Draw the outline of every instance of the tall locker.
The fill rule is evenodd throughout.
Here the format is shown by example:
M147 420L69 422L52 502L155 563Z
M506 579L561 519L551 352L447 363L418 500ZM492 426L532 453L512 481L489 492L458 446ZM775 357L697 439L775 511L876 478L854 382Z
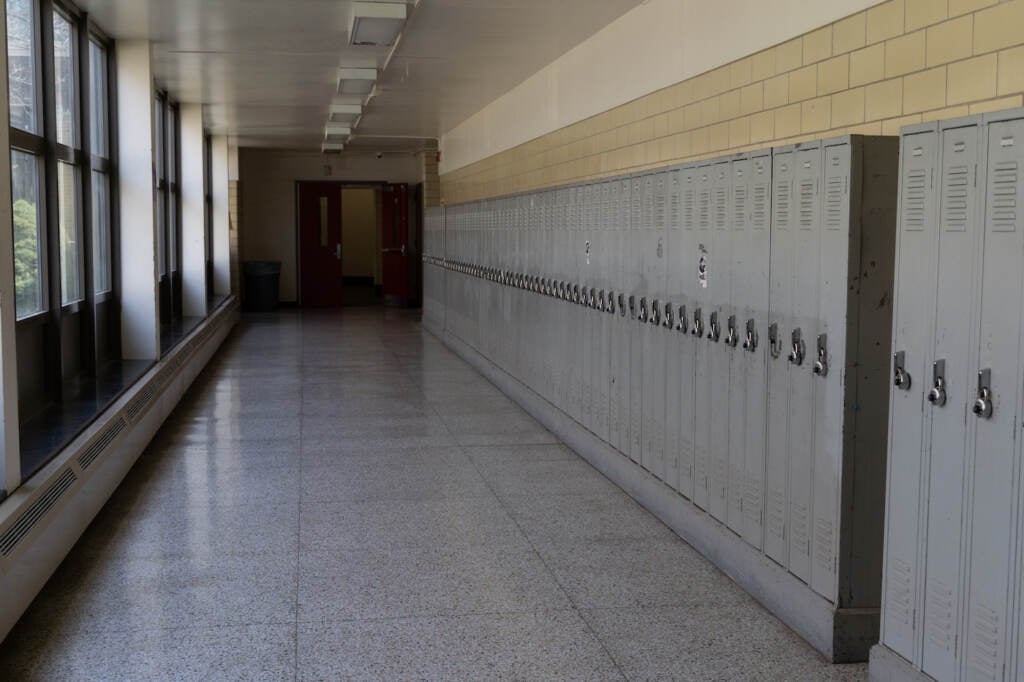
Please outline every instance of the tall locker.
M631 431L632 365L632 334L635 327L632 282L631 270L633 254L631 246L632 178L623 178L618 183L617 212L617 230L619 237L619 270L616 306L618 317L619 364L618 369L618 396L619 412L618 423L620 450L624 455L632 457Z
M927 379L926 369L934 316L933 290L919 283L935 281L934 256L937 205L934 182L938 153L938 132L934 124L905 129L900 142L900 185L892 341L892 383L889 420L885 540L881 632L887 646L908 660L916 660L918 587L921 583L920 550L921 489L925 397L920 387Z
M730 378L728 398L728 413L731 426L727 434L727 456L728 468L727 491L727 524L735 533L742 535L744 526L743 505L748 432L746 428L747 414L745 359L741 353L741 331L744 327L744 313L753 289L749 267L754 256L750 251L752 245L749 237L751 161L745 154L731 159L729 171L731 190L729 210L731 241L729 266L730 276L730 299L723 349L728 357Z
M811 577L811 524L813 443L815 427L814 379L807 356L813 351L818 327L818 290L820 255L820 190L821 148L816 142L806 145L798 145L795 155L794 206L796 218L794 252L791 347L789 360L794 370L790 373L789 483L789 570L808 584Z
M708 490L710 473L711 423L712 406L708 398L709 386L712 377L711 366L712 349L706 339L711 308L708 292L709 280L715 276L714 267L708 248L711 244L712 226L713 165L705 164L697 169L696 218L696 248L689 256L697 261L697 281L694 289L695 297L691 325L691 335L695 343L695 382L696 390L694 402L694 465L693 502L703 509L708 509Z
M621 295L624 276L623 270L624 266L625 240L622 227L620 200L620 189L623 181L613 180L609 184L609 208L610 220L609 233L610 239L612 312L609 335L610 345L608 390L609 394L609 443L620 452L627 453L627 438L624 434L622 412L626 409L622 394L622 387L627 384L623 367L628 365L628 338L626 334L627 326L616 297Z
M605 442L611 442L609 426L609 377L611 320L607 310L607 300L613 281L611 232L612 226L610 216L610 190L611 182L600 182L597 198L599 205L597 235L598 242L593 250L597 261L596 270L598 278L594 285L598 288L595 313L598 317L598 341L593 366L593 381L595 396L595 422L598 436Z
M791 344L788 332L793 326L790 311L792 306L795 232L793 185L796 152L792 147L774 151L772 162L772 207L770 269L770 312L766 340L769 352L768 367L768 408L766 484L765 553L783 566L788 566L788 543L789 455L790 375L795 371L789 360Z
M641 306L642 293L643 231L642 209L643 205L643 177L638 175L631 179L628 243L628 257L626 272L626 288L629 293L629 314L632 323L630 327L629 382L629 448L628 453L631 459L638 464L642 462L642 385L643 317Z
M692 326L697 312L699 283L698 200L700 173L698 166L690 165L680 169L680 210L681 228L679 234L680 245L673 266L681 271L681 300L677 312L680 335L677 342L679 350L680 374L677 380L680 386L679 407L679 436L678 491L690 500L694 499L695 416L697 371L696 366L696 350L700 342L692 332Z
M710 406L710 437L708 445L708 511L721 522L727 522L727 502L730 417L729 413L731 382L729 349L727 345L727 322L731 314L731 238L732 208L731 203L732 177L730 161L725 160L714 162L711 171L711 229L707 260L708 326L706 337L708 344L709 379L707 384Z
M983 232L980 228L977 175L982 146L980 118L944 122L939 125L938 220L934 241L936 263L933 347L926 350L926 374L921 377L920 392L925 394L923 489L927 512L924 517L924 595L921 604L921 670L939 679L955 679L958 666L957 648L960 638L963 540L966 422L973 399L973 369L970 360L975 325L965 324L964 313L975 308L977 268Z
M1024 285L1024 225L1020 219L1024 158L1024 119L1006 120L991 118L986 130L986 168L983 260L980 278L979 343L974 366L975 382L972 386L973 442L967 457L971 468L969 499L965 663L964 678L968 680L1005 679L1010 665L1015 546L1015 505L1020 469L1019 455L1021 370L1020 353L1021 321L1021 292Z
M646 229L644 268L644 290L647 300L647 321L643 332L645 340L643 358L643 400L642 411L644 418L642 429L643 441L644 467L662 481L665 477L664 453L665 385L665 335L660 323L664 314L665 254L665 231L666 172L648 174L645 179Z
M747 213L746 234L736 239L737 244L744 244L744 261L742 269L746 287L739 319L743 320L740 360L744 382L743 388L745 437L743 500L743 538L754 547L762 550L764 533L763 524L765 497L765 475L767 444L767 364L768 352L767 335L769 300L770 231L771 209L771 157L769 153L751 154L746 171Z
M581 219L580 234L578 242L580 269L578 279L580 290L579 304L576 310L580 323L574 343L580 378L580 422L592 433L595 429L593 419L593 403L590 374L592 367L593 344L595 339L592 311L586 304L588 298L587 291L592 286L595 272L592 268L593 252L594 185L588 184L581 187Z
M682 419L680 400L683 384L683 344L687 339L680 332L680 321L685 327L685 319L680 319L679 312L682 305L683 254L681 236L681 171L674 167L666 174L666 187L667 191L665 237L665 295L663 315L665 363L664 476L663 481L674 489L679 486L680 434Z

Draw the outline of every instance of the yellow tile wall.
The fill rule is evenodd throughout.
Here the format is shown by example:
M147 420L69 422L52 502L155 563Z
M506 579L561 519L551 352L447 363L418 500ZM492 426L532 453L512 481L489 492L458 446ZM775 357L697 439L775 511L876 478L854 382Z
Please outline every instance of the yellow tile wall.
M441 201L452 204L727 154L840 134L897 134L902 125L1022 106L1024 97L1024 0L889 0L844 19L553 132L439 177Z

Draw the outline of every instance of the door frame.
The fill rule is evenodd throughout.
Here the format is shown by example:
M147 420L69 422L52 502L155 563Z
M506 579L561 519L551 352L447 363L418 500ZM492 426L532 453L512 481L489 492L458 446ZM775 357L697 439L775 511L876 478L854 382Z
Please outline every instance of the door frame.
M339 192L346 188L358 188L377 189L392 184L387 181L371 180L362 181L358 180L333 180L329 178L322 179L307 179L295 181L293 198L294 212L293 219L294 223L294 249L296 268L296 307L302 307L303 296L302 287L301 231L300 220L300 191L303 184L313 184L322 185L327 184L337 186ZM345 229L342 224L341 229Z

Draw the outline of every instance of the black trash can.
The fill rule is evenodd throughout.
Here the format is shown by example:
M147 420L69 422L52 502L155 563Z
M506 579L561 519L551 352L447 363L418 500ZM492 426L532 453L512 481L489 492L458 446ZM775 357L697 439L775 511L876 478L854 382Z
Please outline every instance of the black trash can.
M245 285L245 306L248 311L263 312L276 310L279 303L279 286L281 265L281 261L246 261L243 266Z

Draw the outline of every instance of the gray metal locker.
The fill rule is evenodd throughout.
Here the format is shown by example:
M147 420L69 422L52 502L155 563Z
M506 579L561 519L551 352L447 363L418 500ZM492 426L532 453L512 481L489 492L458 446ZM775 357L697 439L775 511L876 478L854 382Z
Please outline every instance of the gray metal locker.
M704 344L692 332L691 326L699 304L699 272L698 187L700 179L700 169L695 165L689 165L680 170L680 199L681 217L680 246L672 266L681 271L681 300L677 312L680 335L678 341L680 364L679 427L678 484L677 490L688 499L694 499L695 463L695 422L697 369L696 364L696 349Z
M1024 162L1024 119L1004 120L993 117L987 125L983 263L980 280L980 307L978 355L976 359L973 412L973 448L968 452L972 488L968 520L969 547L964 679L1006 679L1011 657L1016 514L1012 513L1018 496L1016 484L1020 474L1019 425L1021 378L1021 292L1024 287L1024 228L1019 215L1024 179L1020 170Z
M708 511L721 522L727 523L727 498L729 467L729 444L731 423L729 414L731 385L730 367L732 355L726 342L728 338L728 321L731 316L731 241L732 206L731 199L733 181L730 161L717 159L711 169L711 230L707 256L708 328L706 339L709 345L708 360L710 366L707 386L710 402L710 415L711 429L708 450L709 465L708 478Z
M712 407L709 397L709 382L712 376L711 365L712 349L706 338L709 328L711 305L708 293L709 281L716 276L715 265L708 248L711 244L712 224L713 165L705 164L697 168L696 219L696 249L690 253L691 260L696 261L697 281L694 288L695 296L691 324L691 335L695 342L695 379L694 418L694 467L693 502L703 509L708 508L708 490L710 474L711 420Z
M629 255L626 271L627 280L626 289L629 293L629 315L632 322L629 333L630 341L629 374L629 456L634 462L642 463L642 380L643 322L641 306L642 293L643 223L643 183L642 176L638 175L631 178L628 248Z
M748 308L747 303L754 294L755 287L751 267L756 256L752 251L754 244L750 234L752 161L747 155L741 154L731 159L729 172L731 185L730 206L729 210L731 237L729 266L730 274L730 302L724 348L729 360L729 376L728 411L731 427L728 431L727 450L728 472L727 497L727 524L736 533L742 536L744 528L744 499L748 442L747 415L747 364L741 339L745 332ZM768 285L766 281L757 285L763 289Z
M684 345L688 338L680 331L685 328L685 318L680 318L680 308L683 304L683 281L684 276L681 213L681 188L682 173L679 168L672 168L667 172L666 185L667 196L666 207L665 252L665 296L663 318L665 359L664 480L671 488L679 490L680 433L682 420L681 407L681 395L684 381L689 383L689 379L684 377L683 363Z
M980 214L976 179L982 146L980 118L940 123L939 193L938 228L934 236L936 259L934 345L926 359L932 369L922 379L919 390L926 395L926 427L923 489L927 506L924 531L924 592L921 615L922 652L920 660L923 671L939 679L956 679L959 663L957 652L960 635L962 580L964 470L967 429L966 416L973 401L972 392L973 367L970 362L975 325L965 324L965 312L975 309L976 281L981 242Z
M790 147L775 151L773 155L772 190L773 204L772 208L770 270L770 312L766 340L769 353L767 377L768 383L768 428L766 482L765 553L783 566L788 566L789 531L788 527L790 379L792 365L788 360L791 349L790 333L793 327L792 306L795 259L794 248L796 238L793 189L796 151Z
M735 242L745 244L745 260L743 269L746 285L745 306L739 318L743 320L741 361L744 380L744 397L745 451L743 513L744 521L742 535L748 543L759 549L763 549L764 535L765 475L767 444L767 362L768 354L767 333L770 289L769 270L770 263L771 179L772 164L770 153L751 154L748 170L748 214L746 235Z
M923 438L924 396L919 386L927 380L926 357L933 329L933 292L920 282L934 282L934 249L937 207L934 178L938 155L938 133L934 124L907 130L901 138L900 165L900 203L896 254L897 262L894 302L892 389L890 394L889 441L886 506L886 525L883 580L882 638L888 647L908 660L916 659L918 588L921 581L920 558L920 517Z
M817 142L798 146L795 155L794 207L796 220L794 252L795 256L793 293L791 345L796 347L791 352L789 436L789 571L809 584L811 575L811 531L814 433L815 429L814 377L810 370L810 358L818 332L818 291L820 256L820 229L821 209L820 194L821 148Z
M648 173L644 179L644 227L643 287L640 292L646 300L646 321L642 326L643 347L642 362L643 367L642 426L641 432L643 437L642 453L644 467L659 479L664 480L665 350L665 335L661 326L661 318L664 312L665 246L665 224L666 172Z

